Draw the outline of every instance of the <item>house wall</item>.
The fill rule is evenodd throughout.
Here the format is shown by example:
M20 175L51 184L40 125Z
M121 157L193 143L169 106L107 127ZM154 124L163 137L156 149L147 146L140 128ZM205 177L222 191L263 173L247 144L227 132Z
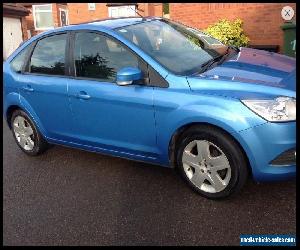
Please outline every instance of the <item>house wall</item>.
M96 9L94 10L88 10L88 4L86 3L68 3L67 6L68 6L69 14L69 24L74 24L91 21L99 19L107 18L108 16L108 8L105 3L96 3Z
M25 17L21 17L22 32L23 41L27 40L28 39L27 30L27 22Z
M30 14L27 16L25 18L27 25L27 30L28 30L30 30L31 34L31 36L33 36L39 33L36 30L35 32L34 24L32 7L29 8L27 7L28 10L30 10ZM27 34L27 31L26 32L27 39L29 38Z
M152 4L148 4L149 14L147 15L152 16L156 16L161 17L163 14L163 8L162 4L158 3L150 3Z
M60 16L59 8L66 9L68 10L68 16L69 24L74 24L91 21L95 20L100 19L108 18L108 8L106 3L96 3L96 10L88 10L88 3L70 3L66 4L52 3L52 12L54 27L60 27ZM141 11L138 12L143 16L162 16L162 4L158 3L138 3L138 7ZM34 23L33 15L32 6L26 8L30 10L30 14L23 20L26 22L26 30L24 33L25 39L28 39L27 34L27 30L30 30L32 36L42 32L35 30Z
M61 25L60 20L61 22L60 17L60 13L59 9L63 9L66 10L68 9L66 5L64 4L60 4L56 3L58 4L53 4L52 9L53 7L52 12L54 24L54 27L60 27Z
M66 5L65 4L61 4L53 3L52 6L52 15L53 19L54 27L60 27L60 16L59 8L64 9L68 9ZM29 30L30 30L31 34L31 36L37 35L39 33L44 32L39 30L40 31L35 30L34 24L33 13L33 9L32 7L28 7L26 8L30 10L30 14L25 18L27 25L27 30ZM27 35L27 31L26 32L26 37Z
M195 4L177 3L170 3L169 10L170 8L170 19L181 22L187 25L195 27L199 29L204 29L221 19L228 18L226 19L233 20L240 17L244 22L243 28L250 39L250 45L279 45L282 52L283 40L283 32L280 27L284 22L281 16L281 10L284 6L289 5L296 11L296 3L218 3L199 3Z
M69 11L69 22L70 24L74 24L101 19L108 18L108 8L105 3L96 3L96 9L94 10L88 10L88 4L86 3L69 3L67 4ZM143 16L162 16L162 4L160 3L138 3L138 9L139 9L143 11L137 11Z

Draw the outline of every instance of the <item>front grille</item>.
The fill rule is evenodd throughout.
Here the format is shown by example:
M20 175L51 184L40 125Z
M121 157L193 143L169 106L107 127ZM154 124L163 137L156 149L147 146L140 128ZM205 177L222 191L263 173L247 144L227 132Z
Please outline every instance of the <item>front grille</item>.
M289 150L288 150L284 152L275 158L275 159L270 162L271 165L281 166L282 165L292 165L296 164L296 149L294 148Z

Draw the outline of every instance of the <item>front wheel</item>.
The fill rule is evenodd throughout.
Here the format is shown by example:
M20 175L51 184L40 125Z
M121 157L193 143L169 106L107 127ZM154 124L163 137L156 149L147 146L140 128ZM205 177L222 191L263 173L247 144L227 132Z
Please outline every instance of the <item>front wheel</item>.
M177 153L177 165L179 168L181 174L190 187L203 196L212 199L224 198L238 192L246 182L248 174L247 162L238 144L227 134L220 130L210 126L200 126L198 127L194 127L186 131L179 139L179 143Z

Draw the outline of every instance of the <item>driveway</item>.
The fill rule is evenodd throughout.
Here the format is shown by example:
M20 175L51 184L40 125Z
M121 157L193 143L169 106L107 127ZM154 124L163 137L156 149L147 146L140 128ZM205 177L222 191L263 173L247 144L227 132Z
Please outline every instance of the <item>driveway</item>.
M37 157L26 156L16 145L6 123L3 123L4 164L3 169L3 223L3 245L10 245L239 245L239 234L296 234L296 186L295 181L256 184L250 180L240 194L228 200L222 201L212 201L201 197L189 189L174 170L151 165L58 146L53 147L44 154Z

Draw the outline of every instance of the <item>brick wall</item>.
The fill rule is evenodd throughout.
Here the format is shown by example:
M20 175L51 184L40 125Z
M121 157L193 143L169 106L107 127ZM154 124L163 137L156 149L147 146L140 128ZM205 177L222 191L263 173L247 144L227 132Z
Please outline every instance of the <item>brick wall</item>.
M66 4L52 3L52 12L54 27L61 27L60 20L60 13L59 9L68 9L68 16L69 24L74 24L96 20L101 19L108 18L108 8L106 3L96 3L96 10L88 10L88 3L70 3ZM139 13L143 16L162 16L162 4L158 3L139 3L138 5ZM27 9L30 9L30 14L25 18L27 29L25 33L27 39L27 30L30 30L32 36L33 36L43 31L35 30L32 10L32 6L28 5Z
M69 24L73 24L101 19L108 18L108 8L105 3L96 3L96 9L94 10L88 10L88 4L86 3L70 3L68 4L69 16ZM162 4L158 3L139 3L138 5L139 13L143 16L162 16Z
M149 14L147 15L152 16L157 16L161 17L163 15L163 11L162 4L158 4L152 3L154 4L149 4Z
M21 17L22 34L23 41L26 41L28 39L27 30L27 24L26 19L25 17Z
M281 51L283 44L283 32L280 27L284 22L281 16L281 8L287 5L292 6L296 13L296 4L294 3L237 3L199 3L195 4L177 3L170 3L170 19L182 22L187 25L195 27L199 29L203 29L223 18L231 20L238 18L242 19L245 22L243 27L250 40L250 45L279 45Z
M96 9L94 10L88 10L88 4L86 3L68 3L67 6L68 6L69 14L69 24L74 24L78 23L91 21L99 19L107 18L108 16L108 8L105 3L96 3Z
M30 10L30 14L29 15L25 17L26 22L27 30L30 30L31 34L31 36L33 36L37 34L39 34L35 31L34 24L33 16L32 11L33 13L32 8L28 8L26 9ZM26 36L27 34L27 32L26 30ZM27 36L27 40L29 37Z

